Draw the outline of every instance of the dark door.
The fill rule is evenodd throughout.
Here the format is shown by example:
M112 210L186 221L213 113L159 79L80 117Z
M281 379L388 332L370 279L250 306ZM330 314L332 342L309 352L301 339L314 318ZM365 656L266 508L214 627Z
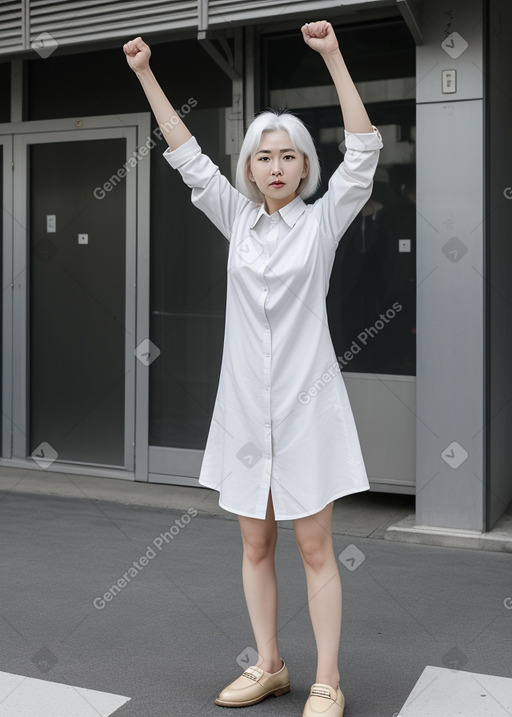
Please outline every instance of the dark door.
M119 466L125 465L125 457L126 221L126 178L120 170L126 162L126 138L115 138L30 144L28 148L29 271L28 286L28 393L29 455L36 450L50 460Z

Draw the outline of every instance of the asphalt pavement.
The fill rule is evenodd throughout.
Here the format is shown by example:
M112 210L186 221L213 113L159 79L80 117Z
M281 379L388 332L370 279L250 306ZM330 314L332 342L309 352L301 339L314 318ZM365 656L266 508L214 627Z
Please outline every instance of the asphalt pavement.
M244 709L226 709L213 704L218 691L240 674L255 649L241 585L241 544L237 519L217 508L214 494L196 489L177 490L174 508L94 497L94 491L67 496L16 490L15 480L0 479L0 634L1 638L0 671L4 673L123 696L130 699L114 712L90 712L125 717L220 717L231 715L300 717L315 674L315 645L309 617L304 574L291 523L280 524L276 559L279 584L279 636L282 656L291 671L291 693ZM335 545L343 586L343 621L340 657L341 685L346 697L345 717L397 717L411 692L427 666L471 673L510 678L512 666L512 555L505 553L382 541L384 527L394 518L390 507L395 500L395 516L411 512L410 496L368 498L367 520L347 533L349 523L335 527ZM0 680L0 716L28 717L7 708L17 691L2 692ZM512 713L496 692L496 717ZM350 513L350 497L345 500L343 511ZM420 713L441 717L445 712ZM40 709L38 717L53 714Z

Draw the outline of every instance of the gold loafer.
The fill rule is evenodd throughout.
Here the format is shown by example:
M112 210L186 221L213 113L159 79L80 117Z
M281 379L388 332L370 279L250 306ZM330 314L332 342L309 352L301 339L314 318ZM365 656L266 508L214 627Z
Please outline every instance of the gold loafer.
M344 696L339 686L336 691L329 685L319 683L315 683L312 687L303 712L303 717L316 717L320 715L323 717L343 717L345 702Z
M276 673L268 673L256 666L249 667L240 677L223 689L215 701L217 705L229 707L241 707L253 705L272 695L276 697L286 694L290 691L290 682L288 669L282 660L282 668Z

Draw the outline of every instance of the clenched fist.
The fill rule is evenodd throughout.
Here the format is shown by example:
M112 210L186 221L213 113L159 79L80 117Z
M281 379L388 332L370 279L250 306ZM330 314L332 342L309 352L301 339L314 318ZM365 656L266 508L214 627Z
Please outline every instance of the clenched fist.
M305 24L301 29L304 40L309 47L321 54L328 54L339 49L337 38L331 24L326 21L319 21Z
M149 67L149 60L151 55L151 51L148 45L143 41L141 37L138 37L126 43L123 47L124 52L126 56L128 64L134 72L141 72Z

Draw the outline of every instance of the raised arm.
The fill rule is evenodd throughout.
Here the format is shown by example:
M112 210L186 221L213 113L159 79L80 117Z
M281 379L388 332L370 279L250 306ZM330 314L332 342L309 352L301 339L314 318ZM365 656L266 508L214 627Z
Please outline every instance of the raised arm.
M149 65L151 50L140 36L126 43L123 47L128 64L137 76L142 86L162 133L171 150L176 149L192 137L188 129L170 103L155 77Z
M371 133L373 128L363 103L349 73L339 48L336 36L331 24L325 20L304 25L301 29L304 40L308 46L321 54L331 75L336 88L340 103L345 128L348 132L357 133Z

